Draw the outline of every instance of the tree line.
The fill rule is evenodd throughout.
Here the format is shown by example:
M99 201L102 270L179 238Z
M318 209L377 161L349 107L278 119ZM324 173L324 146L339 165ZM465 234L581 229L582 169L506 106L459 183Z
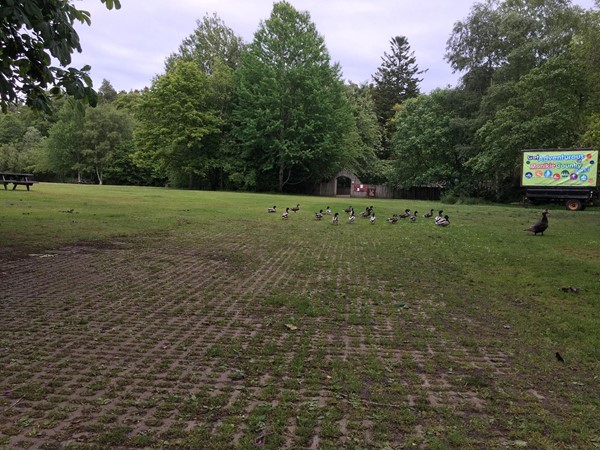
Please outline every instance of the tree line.
M462 75L459 85L421 94L419 87L422 73L405 36L394 36L371 81L359 85L343 81L340 66L331 61L327 48L308 12L299 11L286 1L274 3L270 17L261 22L250 43L246 43L215 14L198 19L196 28L165 61L165 72L142 91L118 92L104 79L90 107L68 96L52 101L53 115L14 101L0 117L0 170L34 172L39 180L48 180L257 191L307 192L342 169L352 170L366 183L388 184L398 188L426 185L442 186L448 198L477 197L499 201L513 199L518 192L517 175L521 148L598 147L600 136L600 59L596 50L600 35L599 10L574 7L569 0L487 0L474 4L467 18L456 22L447 43L446 61Z

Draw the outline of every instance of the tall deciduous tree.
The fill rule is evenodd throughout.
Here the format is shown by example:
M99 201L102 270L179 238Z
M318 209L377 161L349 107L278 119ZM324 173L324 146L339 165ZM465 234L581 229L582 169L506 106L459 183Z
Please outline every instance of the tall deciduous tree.
M462 170L467 157L461 143L462 124L454 119L456 114L453 110L454 91L437 89L427 96L423 94L416 98L407 100L399 109L395 118L395 132L392 142L394 165L392 180L397 187L406 188L426 184L441 184L450 190L461 184L461 178L468 175Z
M346 95L351 108L360 140L360 151L356 158L354 166L349 168L353 169L360 179L369 183L379 183L384 182L387 174L386 162L378 159L382 152L382 135L375 110L372 94L372 89L366 84L360 85L350 84L345 87Z
M237 68L240 62L242 52L244 46L243 39L235 34L233 30L226 25L216 14L210 15L206 14L202 20L197 20L197 26L193 33L182 41L177 52L172 54L167 59L165 64L168 71L179 60L191 61L196 62L206 75L212 74L216 63L219 62L233 69Z
M118 110L112 105L108 103L101 103L95 108L87 110L84 120L84 126L81 138L81 142L82 154L87 171L94 174L99 184L103 185L104 171L106 167L110 162L117 147L123 143L131 140L132 135L131 124L128 115L123 112Z
M207 15L201 20L197 20L197 27L191 35L184 39L177 52L170 55L166 62L167 72L171 70L178 61L187 61L195 64L209 79L213 96L211 104L207 105L221 120L220 137L215 136L211 143L211 156L210 161L205 161L205 167L201 171L203 180L200 187L208 186L213 189L229 187L228 178L233 166L237 164L237 154L230 149L230 139L231 117L235 90L234 73L241 61L241 57L244 47L243 39L235 34L217 15Z
M353 117L344 94L339 67L332 64L324 42L307 12L299 12L285 1L274 4L270 18L261 23L238 71L238 100L234 115L235 120L234 133L248 166L244 178L246 183L262 189L277 189L282 191L286 185L319 180L332 174L350 162L358 148L358 137Z
M42 171L55 173L60 181L64 181L69 178L75 173L76 178L79 183L83 180L84 161L81 149L81 139L83 128L84 115L82 111L74 106L71 102L65 102L58 113L59 120L50 128L48 138L46 141L46 150L44 159L38 162L38 168Z
M69 95L92 105L96 104L96 94L92 87L92 82L87 73L91 67L86 66L81 69L69 68L73 51L81 52L79 37L73 26L75 21L91 24L90 15L87 11L79 10L74 6L72 0L13 0L3 3L0 12L0 106L4 112L9 105L24 100L32 108L50 112L50 99L46 91L57 94L64 90ZM101 0L109 9L120 8L120 0ZM52 57L58 62L60 67L52 66Z
M391 121L395 113L395 106L419 95L419 83L423 80L417 77L425 71L419 70L414 54L411 50L407 38L403 36L396 36L390 40L390 53L384 52L381 65L373 76L372 94L376 112L383 134L384 158L389 157L389 143L393 130Z
M172 181L187 179L188 187L192 188L194 176L206 177L213 155L212 151L214 141L220 137L221 125L220 112L215 106L215 100L218 96L210 79L195 62L178 61L171 70L156 79L149 91L143 94L138 109L138 117L139 125L136 130L135 136L137 159L141 165L152 166L159 171L169 174Z
M551 59L539 67L532 70L515 84L514 92L506 106L498 110L493 119L486 122L477 132L476 138L481 150L469 163L477 173L482 174L492 181L491 186L497 200L501 200L507 188L512 186L518 172L520 150L526 148L548 148L571 147L580 145L583 105L584 72L570 55L566 54Z
M485 0L474 5L467 19L455 23L452 34L448 40L445 57L455 71L462 72L464 85L468 88L484 93L495 77L495 82L515 81L548 59L565 52L573 36L581 25L582 9L572 6L570 0Z

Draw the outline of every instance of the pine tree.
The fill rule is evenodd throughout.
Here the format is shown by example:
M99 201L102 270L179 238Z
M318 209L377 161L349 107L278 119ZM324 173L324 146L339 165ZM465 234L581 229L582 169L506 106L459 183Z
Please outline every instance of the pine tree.
M382 58L382 64L373 76L373 99L378 120L383 131L383 142L385 153L389 154L389 144L392 131L391 126L392 118L394 117L396 105L400 105L408 99L416 97L420 94L418 84L423 80L417 76L426 72L419 70L414 54L411 50L407 39L403 36L396 36L390 40L391 49L390 53L385 52Z

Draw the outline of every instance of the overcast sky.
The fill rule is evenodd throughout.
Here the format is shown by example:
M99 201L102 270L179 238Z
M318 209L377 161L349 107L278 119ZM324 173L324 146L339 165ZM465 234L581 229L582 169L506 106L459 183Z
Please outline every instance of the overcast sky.
M107 79L117 91L139 89L150 86L155 76L164 73L164 63L167 56L177 51L183 39L192 34L197 26L197 21L206 15L216 13L222 21L246 42L251 42L261 20L269 19L274 0L121 0L122 9L109 11L99 0L78 0L75 7L91 12L92 25L77 26L83 52L73 56L73 66L80 68L87 63L92 66L91 74L95 88L99 87L103 79ZM395 36L406 36L417 61L419 69L427 71L420 86L422 93L436 88L456 85L459 75L453 73L444 58L446 43L455 22L467 18L474 0L288 0L297 10L308 11L319 32L324 38L332 61L340 63L344 79L358 84L369 81L380 65L383 54L390 51L390 39ZM576 0L572 3L587 8L593 8L594 0Z

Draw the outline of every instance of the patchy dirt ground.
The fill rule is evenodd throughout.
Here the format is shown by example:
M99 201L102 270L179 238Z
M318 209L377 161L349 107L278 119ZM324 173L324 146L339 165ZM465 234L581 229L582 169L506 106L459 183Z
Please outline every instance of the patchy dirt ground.
M443 297L432 287L415 294L415 285L371 277L360 258L360 249L341 249L334 243L316 253L301 243L276 252L262 251L260 243L248 243L242 234L228 234L200 247L159 240L144 243L120 242L78 245L6 261L0 271L0 448L85 448L284 448L499 448L527 446L510 428L513 424L502 416L560 410L559 397L520 378L507 353L484 323L447 311Z

